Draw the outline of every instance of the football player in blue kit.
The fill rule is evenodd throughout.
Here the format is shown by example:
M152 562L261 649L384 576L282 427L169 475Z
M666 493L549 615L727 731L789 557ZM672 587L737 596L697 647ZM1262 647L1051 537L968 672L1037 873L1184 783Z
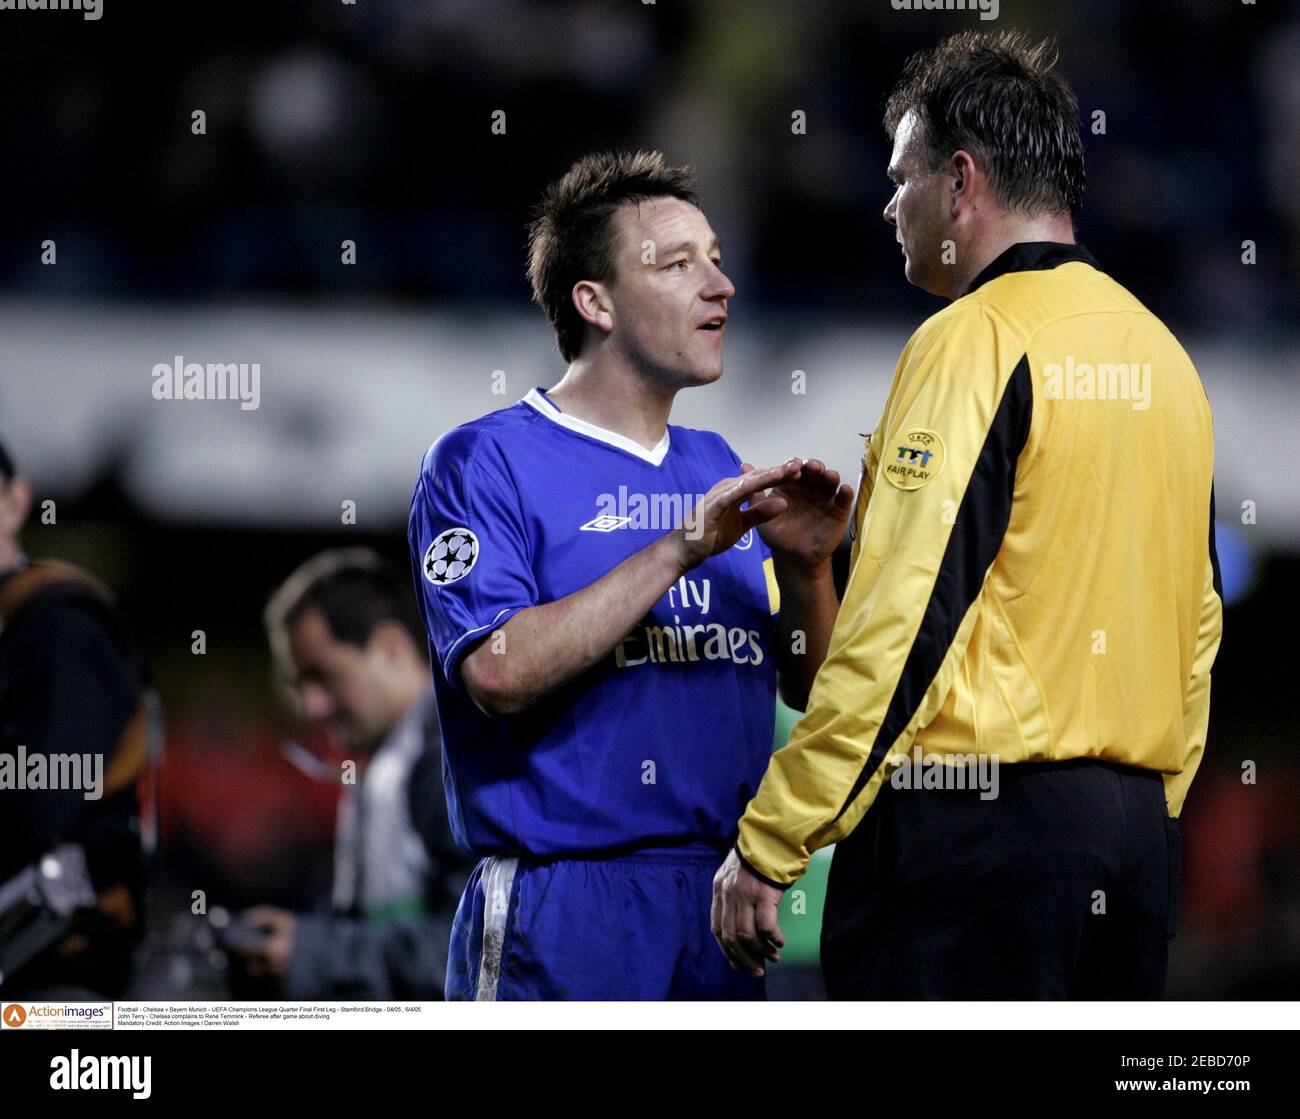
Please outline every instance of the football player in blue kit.
M801 708L826 649L837 607L829 559L847 524L853 490L816 459L755 470L742 462L720 435L667 423L676 392L719 379L731 283L687 170L667 166L659 152L586 156L544 194L530 231L529 278L570 366L557 385L443 435L427 453L413 494L408 536L437 688L449 813L457 840L481 858L461 900L452 935L446 994L449 999L762 999L763 979L732 968L712 946L709 921L712 881L771 756L777 675L786 701Z

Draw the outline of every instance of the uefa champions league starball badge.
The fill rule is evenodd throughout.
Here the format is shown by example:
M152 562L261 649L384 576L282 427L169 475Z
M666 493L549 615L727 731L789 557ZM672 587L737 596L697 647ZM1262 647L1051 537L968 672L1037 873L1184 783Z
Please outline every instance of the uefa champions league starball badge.
M460 527L442 531L432 542L426 551L423 562L424 577L431 583L439 586L453 583L467 575L473 567L479 555L479 543L475 534L467 528Z

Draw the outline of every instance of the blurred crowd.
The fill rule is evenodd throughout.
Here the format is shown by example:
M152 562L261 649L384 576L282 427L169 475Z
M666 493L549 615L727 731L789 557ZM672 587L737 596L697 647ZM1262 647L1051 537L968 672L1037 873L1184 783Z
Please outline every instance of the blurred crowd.
M881 100L910 52L959 27L1019 27L1058 38L1064 72L1079 94L1090 181L1080 240L1175 328L1277 334L1289 323L1300 264L1300 205L1292 189L1300 108L1300 31L1294 4L1245 5L1204 0L1002 2L996 24L981 22L977 12L896 11L887 0L793 5L761 0L690 4L667 0L398 0L354 5L239 0L208 10L196 29L184 7L120 6L97 23L34 17L0 41L0 71L16 106L0 123L6 151L30 154L9 164L3 191L22 201L0 217L22 235L0 237L0 288L66 292L112 299L283 293L309 297L343 289L385 298L526 302L521 270L523 227L536 192L583 151L600 146L654 146L698 169L705 198L742 296L761 308L877 316L927 305L894 274L891 232L878 217L888 195ZM49 237L68 249L58 269L43 268L33 243ZM357 242L356 268L340 268L340 242ZM1243 240L1256 243L1254 270L1242 265ZM791 131L795 111L806 114L806 133ZM194 111L205 113L204 134L195 135ZM492 131L495 111L504 112L504 134Z

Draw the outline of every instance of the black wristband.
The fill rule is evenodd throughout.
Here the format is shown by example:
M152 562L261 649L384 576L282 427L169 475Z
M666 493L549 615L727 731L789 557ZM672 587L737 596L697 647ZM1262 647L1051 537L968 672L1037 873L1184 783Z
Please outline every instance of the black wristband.
M790 884L781 884L774 881L757 871L744 857L737 844L733 849L742 865L749 873L767 885L783 892L788 889Z

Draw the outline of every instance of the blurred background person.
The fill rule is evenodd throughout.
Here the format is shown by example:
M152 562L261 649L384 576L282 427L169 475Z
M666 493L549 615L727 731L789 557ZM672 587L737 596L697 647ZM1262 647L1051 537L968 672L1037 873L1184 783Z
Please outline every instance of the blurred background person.
M151 761L150 712L141 665L108 591L91 574L63 561L29 562L17 540L32 505L32 488L0 444L0 991L6 999L116 999L125 991L142 926L145 865L137 784ZM55 755L77 760L71 766L56 762Z
M292 999L368 998L384 1000L441 1000L452 920L469 864L455 846L446 817L439 732L431 680L409 586L370 549L324 551L303 564L274 592L264 615L276 667L307 724L324 724L349 755L357 776L350 781L345 764L337 824L331 915L297 915L275 907L258 906L243 914L244 932L232 951L249 977L276 979L281 994Z

